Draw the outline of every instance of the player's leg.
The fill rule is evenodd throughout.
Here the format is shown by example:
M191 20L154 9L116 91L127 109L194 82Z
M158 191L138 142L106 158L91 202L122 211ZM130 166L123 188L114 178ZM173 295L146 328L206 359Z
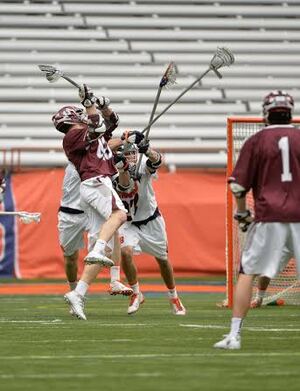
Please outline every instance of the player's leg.
M121 260L122 268L124 272L128 282L133 292L130 298L127 314L131 315L137 312L141 304L143 304L145 300L143 295L140 289L138 280L137 275L137 269L133 257L133 247L128 245L126 246L122 246L121 251Z
M102 223L99 227L98 232L98 236L94 246L85 258L85 261L91 263L99 262L106 266L110 267L113 266L113 262L105 255L107 244L121 225L125 222L127 218L125 209L122 202L117 194L112 187L111 182L109 178L101 178L101 185L99 182L99 186L92 186L86 183L87 181L81 183L81 189L80 187L81 196L89 212L89 220L98 219L102 219Z
M186 310L178 296L175 281L173 269L172 265L168 257L168 249L166 229L164 220L162 216L159 216L153 220L149 221L146 225L142 225L138 230L139 236L139 244L142 251L151 255L154 256L159 266L160 272L164 282L168 290L168 296L172 311L176 315L186 315Z
M268 287L271 280L269 277L263 276L259 276L257 279L257 288L256 293L254 298L251 302L251 308L258 308L262 306L263 300L266 294L266 291Z
M70 306L73 313L77 318L83 320L87 320L84 311L85 301L85 297L88 291L90 285L96 278L98 274L102 268L102 264L96 263L98 264L85 264L82 275L81 275L80 279L77 284L76 288L70 292L64 295L64 299Z
M168 290L168 294L172 311L176 315L186 315L186 310L181 301L178 295L176 287L173 269L172 265L169 260L169 259L164 257L163 259L159 258L160 257L155 257L160 269L160 273Z
M225 338L218 342L214 346L215 348L228 349L240 349L241 345L240 335L243 321L246 316L250 306L252 294L252 287L253 283L254 275L239 274L238 280L235 288L234 303L233 307L230 332Z
M120 295L128 296L132 295L133 291L132 288L128 287L124 284L121 282L120 269L121 253L119 233L118 234L118 230L114 235L114 246L111 258L113 258L112 259L115 265L110 268L110 280L111 278L109 292L112 295L117 295L122 294Z
M279 272L283 256L286 252L286 244L288 240L288 228L287 224L277 223L255 223L248 232L246 242L241 259L241 271L236 285L234 299L230 333L225 338L214 345L215 348L230 349L240 349L241 345L240 335L243 321L246 316L250 306L251 301L253 280L255 275L267 276L272 278Z
M74 254L68 255L64 255L65 271L66 277L71 290L75 289L77 284L78 266L79 251L78 250L73 253Z
M121 212L126 216L125 212L118 209L112 211L112 197L109 197L110 191L106 191L107 198L99 196L99 192L91 186L87 186L83 189L87 190L83 194L82 204L88 219L88 223L89 253L85 260L85 264L82 275L75 289L64 296L65 299L69 304L75 315L80 319L86 320L84 309L85 297L88 291L90 285L96 278L103 266L109 267L113 266L113 261L107 256L113 250L113 242L109 236L105 237L106 240L98 240L99 232L104 224L108 222L109 223L110 218L115 219L115 215ZM100 209L100 200L111 203L109 206L104 204L102 208L111 214L105 217L99 211L96 206ZM114 232L112 227L110 236L113 237ZM96 203L89 202L94 197Z
M59 241L63 252L65 273L66 273L67 280L71 290L75 289L77 281L79 250L84 247L84 232L86 228L87 218L85 214L71 214L63 212L59 212L58 217L58 223Z

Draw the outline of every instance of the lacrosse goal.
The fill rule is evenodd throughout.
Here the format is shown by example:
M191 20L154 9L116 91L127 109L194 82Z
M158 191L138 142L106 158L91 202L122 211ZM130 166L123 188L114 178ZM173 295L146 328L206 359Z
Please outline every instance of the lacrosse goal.
M240 254L244 244L245 234L238 229L238 225L233 217L235 209L235 201L228 186L227 187L226 218L226 271L227 275L226 282L227 287L226 292L227 297L224 304L232 308L233 300L233 291L238 275ZM227 120L227 178L231 174L241 148L246 139L257 132L264 126L263 119L258 117L229 117ZM280 298L284 299L286 304L300 304L300 281L297 280L295 261L291 259L283 271L275 278L271 280L262 304L268 304ZM250 210L253 209L253 199L250 191L247 195L247 205ZM295 125L300 124L300 118L293 118Z

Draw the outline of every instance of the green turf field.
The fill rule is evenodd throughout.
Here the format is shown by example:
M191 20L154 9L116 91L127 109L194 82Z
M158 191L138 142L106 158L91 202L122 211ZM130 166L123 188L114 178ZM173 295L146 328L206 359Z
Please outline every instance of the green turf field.
M1 307L0 324L1 331L0 354L0 391L17 390L45 391L68 390L175 391L208 390L291 391L300 389L300 309L293 307L268 307L251 311L245 323L243 334L243 348L238 351L221 351L213 349L212 345L228 331L229 310L216 308L215 303L222 298L218 294L187 294L181 296L188 310L187 317L176 317L171 314L165 295L146 294L146 302L138 313L130 318L126 313L127 298L98 295L89 297L86 309L88 321L79 321L70 317L63 299L57 296L0 296Z

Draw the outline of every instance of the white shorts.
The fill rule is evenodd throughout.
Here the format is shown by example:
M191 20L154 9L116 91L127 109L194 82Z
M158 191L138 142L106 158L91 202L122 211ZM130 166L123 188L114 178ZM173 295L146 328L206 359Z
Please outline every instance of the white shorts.
M290 258L294 257L296 260L297 270L298 276L300 271L300 223L288 223L270 222L266 223L260 222L251 225L247 234L247 237L245 245L241 258L241 271L246 274L252 274L265 276L273 279L286 265Z
M58 212L58 225L59 239L60 245L64 251L64 255L69 256L78 250L84 247L84 233L88 227L87 225L88 221L86 213L78 214L71 214L62 212Z
M116 192L113 188L111 180L109 177L102 177L100 176L96 178L92 178L82 182L80 186L81 205L87 215L89 223L88 242L88 250L90 251L98 238L100 229L104 223L111 215L113 210L117 209L122 210L126 213L127 212L121 200ZM113 247L113 239L107 245L112 249Z
M151 255L157 258L164 260L168 260L168 247L166 229L164 220L162 216L158 216L153 220L149 221L147 224L139 226L140 228L137 227L130 222L126 222L119 228L119 232L121 244L121 248L128 246L133 247L136 254L143 252Z

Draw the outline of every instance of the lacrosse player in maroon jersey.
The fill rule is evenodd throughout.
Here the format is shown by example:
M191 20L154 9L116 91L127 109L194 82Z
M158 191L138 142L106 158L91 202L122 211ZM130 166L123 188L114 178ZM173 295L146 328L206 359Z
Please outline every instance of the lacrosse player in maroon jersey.
M74 165L69 161L66 167L65 172L62 189L62 196L58 216L58 228L60 245L63 251L66 277L71 290L75 289L77 285L78 264L79 252L84 246L84 233L89 230L87 213L84 213L80 200L80 177ZM117 233L114 242L114 248L112 256L115 265L110 268L111 283L108 291L112 295L123 295L128 296L133 293L132 289L123 284L120 280L120 259L121 257L119 245L119 237ZM111 144L110 139L107 144Z
M53 121L57 129L65 134L63 141L63 148L69 160L75 167L81 179L80 192L82 206L88 218L89 232L89 252L85 258L85 264L84 269L75 289L64 296L74 314L80 319L87 320L84 311L84 298L90 285L94 280L103 266L110 267L115 265L108 256L113 248L113 236L118 229L126 220L126 210L112 185L112 179L118 174L114 165L113 154L107 143L118 123L118 117L108 106L109 102L104 97L100 98L95 97L85 84L80 90L81 102L85 109L69 106L64 107L53 116ZM105 121L97 108L102 111ZM69 122L66 118L72 118Z
M263 276L269 278L275 277L282 267L282 261L288 251L296 260L298 274L300 270L300 161L300 130L291 124L294 105L294 99L284 91L273 91L265 97L262 107L266 126L258 132L245 141L234 169L229 181L230 188L236 198L237 210L234 216L243 231L248 229L246 243L241 256L241 268L235 291L230 333L222 340L214 345L215 348L232 349L240 349L241 345L240 333L243 321L249 309L252 295L252 283L255 276ZM246 194L252 189L254 201L254 215L253 218L246 204Z
M176 288L172 265L168 256L168 248L165 222L158 207L152 183L152 179L157 178L156 170L162 165L162 160L161 155L150 147L149 141L146 141L143 134L137 131L132 131L123 135L122 138L126 140L124 151L116 165L120 173L116 188L128 212L127 222L120 227L119 231L121 243L122 267L128 282L133 290L133 294L131 295L128 310L129 315L136 313L141 305L144 301L144 297L140 289L137 274L137 269L133 257L134 253L138 253L143 252L154 256L157 263L158 263L161 275L168 290L168 294L172 312L176 315L186 315L186 310L178 296ZM138 179L134 177L138 158L138 153L144 154L138 174Z

